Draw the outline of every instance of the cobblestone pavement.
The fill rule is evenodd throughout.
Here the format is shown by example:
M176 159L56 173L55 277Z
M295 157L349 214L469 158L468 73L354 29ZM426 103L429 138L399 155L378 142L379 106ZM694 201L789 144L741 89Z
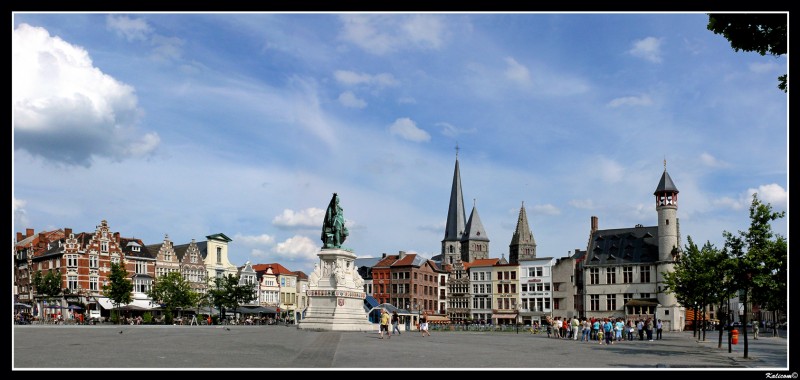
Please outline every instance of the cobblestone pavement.
M466 332L434 331L430 337L422 337L419 332L410 331L381 340L376 332L325 332L300 330L292 326L97 326L13 326L13 370L79 369L172 369L189 370L212 369L343 369L360 370L386 368L405 370L491 369L542 370L678 370L682 369L756 371L762 379L769 371L789 375L797 366L790 366L786 337L763 336L757 340L749 339L748 358L744 358L742 340L728 353L727 336L723 337L722 348L718 348L718 332L709 332L705 342L698 342L691 332L665 332L661 341L621 341L610 346L564 339L548 339L546 335L523 332Z

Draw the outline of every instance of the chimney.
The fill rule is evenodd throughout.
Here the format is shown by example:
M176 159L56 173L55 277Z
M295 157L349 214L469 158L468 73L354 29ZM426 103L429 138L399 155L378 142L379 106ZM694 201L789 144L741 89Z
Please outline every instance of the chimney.
M598 229L598 217L596 216L592 216L591 219L591 232L593 233L597 231Z
M69 237L72 233L72 229L70 228L64 228L64 230L65 238L69 238Z
M45 241L46 236L44 232L40 232L38 238L38 243L39 247L44 247L47 242L46 239ZM49 250L49 247L48 248Z
M387 254L386 253L382 253L382 258L386 258Z
M21 242L19 241L23 240L23 236L21 232L17 232L16 235L16 242Z
M402 260L406 255L406 252L404 251L399 251L398 258L398 260Z
M27 228L25 237L29 237L34 235L34 229L30 228Z
M119 232L115 232L113 235L116 243L119 244L120 244L120 234Z

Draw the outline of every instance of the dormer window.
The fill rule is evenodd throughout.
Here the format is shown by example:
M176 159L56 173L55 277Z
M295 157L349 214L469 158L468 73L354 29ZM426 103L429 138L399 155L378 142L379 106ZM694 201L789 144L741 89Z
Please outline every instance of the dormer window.
M133 246L132 249L132 251L136 252L140 252L140 247L138 246Z

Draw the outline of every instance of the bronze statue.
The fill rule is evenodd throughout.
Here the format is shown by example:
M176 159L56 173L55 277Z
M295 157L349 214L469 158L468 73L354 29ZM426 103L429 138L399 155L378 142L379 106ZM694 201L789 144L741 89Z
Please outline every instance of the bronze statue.
M326 212L322 230L321 238L323 242L323 248L340 248L348 235L348 231L344 224L344 218L341 206L339 204L339 198L336 192L334 193Z

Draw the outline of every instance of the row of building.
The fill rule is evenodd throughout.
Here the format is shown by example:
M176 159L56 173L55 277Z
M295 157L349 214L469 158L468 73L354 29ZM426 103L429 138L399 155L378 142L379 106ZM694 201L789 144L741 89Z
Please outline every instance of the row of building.
M364 281L364 290L372 304L387 303L409 311L424 312L452 322L480 322L497 324L542 322L547 316L620 317L628 319L650 318L661 319L666 330L681 330L686 323L685 310L665 288L663 273L671 271L681 252L678 211L678 191L665 167L654 193L657 224L653 226L638 225L627 228L600 229L597 217L591 216L587 249L576 249L569 257L537 257L536 244L523 202L508 248L508 256L490 257L489 238L474 205L468 219L464 209L459 163L457 155L444 237L439 255L429 258L414 253L382 254L377 257L359 258L354 261ZM157 277L170 272L180 272L198 293L204 294L213 283L210 279L230 274L239 276L242 284L252 284L257 296L256 304L278 309L285 318L299 319L307 305L308 277L301 271L290 271L278 263L233 265L228 259L228 237L222 233L207 236L205 241L176 245L166 235L162 243L146 245L139 239L121 237L118 231L112 233L105 220L92 232L75 233L69 228L34 233L32 229L17 234L15 245L15 297L20 302L41 305L42 298L31 286L31 276L36 271L59 271L62 277L64 293L61 303L106 307L108 301L103 301L102 288L107 284L111 262L123 263L134 285L134 302L147 307L147 292Z

